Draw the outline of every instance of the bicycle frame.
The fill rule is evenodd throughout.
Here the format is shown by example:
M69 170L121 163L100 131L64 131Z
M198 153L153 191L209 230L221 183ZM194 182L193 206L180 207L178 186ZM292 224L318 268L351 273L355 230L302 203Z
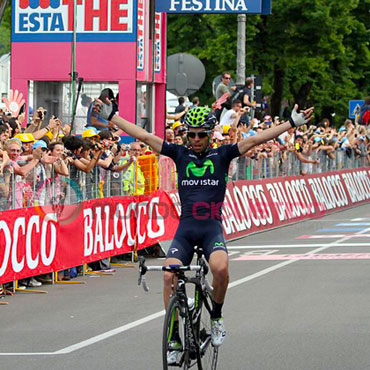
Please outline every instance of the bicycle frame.
M211 342L210 336L206 335L206 340L201 344L202 336L200 331L201 323L202 309L206 309L210 315L212 310L209 299L212 295L213 288L210 286L206 277L209 269L203 257L203 253L201 249L197 249L197 264L192 266L173 265L165 266L145 266L145 260L142 256L140 259L138 285L142 283L145 291L149 291L145 278L146 271L163 271L172 272L177 278L176 288L173 295L178 297L179 305L179 314L182 318L183 326L183 331L185 334L184 353L188 353L193 360L197 359L198 369L203 370L201 357L202 358ZM188 304L188 297L186 289L186 284L192 284L195 286L194 305L194 310L190 311ZM196 271L195 276L189 278L185 276L185 271ZM182 366L186 358L182 357L179 362L178 366ZM216 348L216 354L215 363L217 363L217 355L218 351Z

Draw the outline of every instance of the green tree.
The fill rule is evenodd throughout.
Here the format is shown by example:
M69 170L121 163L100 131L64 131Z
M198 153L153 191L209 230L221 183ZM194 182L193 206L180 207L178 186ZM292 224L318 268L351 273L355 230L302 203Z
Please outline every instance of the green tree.
M370 0L273 0L273 14L266 16L247 15L247 52L246 65L248 74L254 73L261 74L263 78L264 93L271 96L271 114L280 114L282 101L287 100L291 105L296 101L302 108L313 104L316 108L316 119L330 116L336 112L337 122L344 120L348 114L348 100L368 95L370 67L369 34L369 22ZM235 15L205 15L169 15L169 26L168 45L169 55L178 52L187 52L200 58L206 66L207 79L199 94L203 99L203 103L211 101L211 82L215 76L225 70L235 73L237 25Z
M4 12L4 15L0 25L0 55L11 52L10 51L11 37L10 38L11 32L11 7L10 2L9 2Z

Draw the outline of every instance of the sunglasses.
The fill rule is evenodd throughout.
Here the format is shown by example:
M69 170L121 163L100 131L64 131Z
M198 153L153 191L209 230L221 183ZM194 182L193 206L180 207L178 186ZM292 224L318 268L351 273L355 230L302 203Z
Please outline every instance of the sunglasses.
M197 135L198 137L198 138L202 139L208 137L209 133L209 132L205 131L207 132L188 132L187 135L189 138L194 139Z
M229 80L232 78L230 77L223 77L224 79Z

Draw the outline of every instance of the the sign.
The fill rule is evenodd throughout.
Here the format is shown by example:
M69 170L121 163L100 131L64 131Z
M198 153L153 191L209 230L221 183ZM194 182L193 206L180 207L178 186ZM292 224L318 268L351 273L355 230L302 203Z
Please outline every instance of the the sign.
M155 36L154 49L155 47L154 56L154 70L156 73L160 73L161 71L162 49L162 14L160 13L155 13Z
M136 13L136 0L76 0L77 6L77 19L74 23L74 0L12 0L13 21L12 30L12 42L71 42L73 37L73 27L76 22L77 41L82 42L135 42L136 31L135 27L134 16Z
M269 14L271 11L271 0L156 0L156 12L175 13L239 13L262 14Z
M350 100L349 103L349 118L353 118L352 119L356 118L356 115L360 114L360 110L363 104L364 104L364 100Z
M143 0L138 0L137 19L137 69L138 71L142 71L144 70L145 60L145 19L146 15L145 12L145 8L146 2Z

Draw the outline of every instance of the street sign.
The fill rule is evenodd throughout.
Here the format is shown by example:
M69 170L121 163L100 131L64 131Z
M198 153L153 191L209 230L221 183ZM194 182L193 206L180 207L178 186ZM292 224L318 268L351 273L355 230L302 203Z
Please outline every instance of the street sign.
M156 12L173 13L232 13L263 14L271 14L271 7L272 0L156 0Z
M363 104L364 104L364 100L350 100L349 103L349 118L355 119L356 115L360 113L360 110Z

